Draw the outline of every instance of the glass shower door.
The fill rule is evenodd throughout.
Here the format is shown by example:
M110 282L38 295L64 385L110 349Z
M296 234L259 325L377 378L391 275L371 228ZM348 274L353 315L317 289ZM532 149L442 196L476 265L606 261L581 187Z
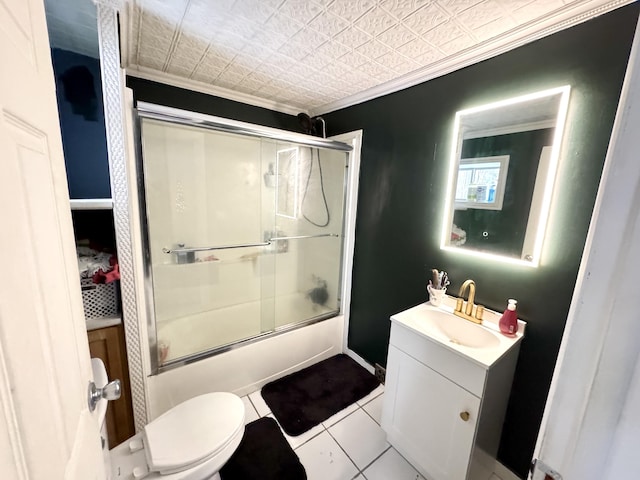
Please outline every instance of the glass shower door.
M262 176L270 164L263 156L263 139L224 133L197 127L184 126L144 118L142 122L143 162L148 245L159 365L257 336L274 328L274 315L261 302L267 288L263 282L263 263L259 260L265 249L264 232L273 229L273 215L263 215L263 205L273 203Z
M348 155L344 151L316 148L259 137L226 132L143 117L141 121L145 252L150 310L149 330L152 354L161 366L222 351L235 344L339 314L346 167Z
M340 309L340 299L345 180L347 157L345 152L288 144L278 144L275 158L275 169L277 176L275 199L275 240L272 249L274 253L274 324L276 330L286 328L315 319L336 315Z

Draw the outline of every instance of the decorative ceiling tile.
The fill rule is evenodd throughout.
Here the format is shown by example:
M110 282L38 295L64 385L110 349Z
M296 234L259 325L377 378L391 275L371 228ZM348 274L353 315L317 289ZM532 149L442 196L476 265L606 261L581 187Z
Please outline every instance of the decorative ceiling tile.
M303 24L291 18L281 14L277 13L270 17L266 23L267 28L271 31L277 32L288 37L292 37L305 26Z
M482 4L474 6L460 13L456 16L456 20L469 29L474 30L505 16L505 9L494 0L485 0Z
M239 16L245 19L261 23L265 23L275 12L275 8L268 3L261 0L243 0L235 2L230 12L232 16Z
M142 29L140 41L142 42L141 48L143 49L147 46L153 46L155 49L168 52L175 32L176 27L175 24L171 24L160 18L155 18L145 14L142 19Z
M190 78L190 77L193 73L193 69L191 68L187 68L176 65L171 64L167 67L166 72L170 74L185 78Z
M308 45L311 49L315 49L329 40L329 38L323 34L315 30L307 28L300 31L292 37L292 41Z
M326 8L329 11L341 17L349 22L353 22L356 20L369 10L375 7L376 3L376 0L336 0Z
M439 47L446 55L452 55L456 53L460 52L468 48L476 43L474 38L468 35L463 35L449 42L444 44Z
M285 0L279 8L279 12L286 15L291 18L304 24L307 24L322 12L323 8L319 5L313 2L306 0Z
M416 39L402 46L397 49L398 52L410 59L415 60L429 52L431 52L435 50L433 46L421 39Z
M356 27L351 27L346 29L335 36L334 38L341 43L349 48L356 48L372 40L374 38L364 31Z
M392 48L396 48L416 38L416 34L414 33L402 24L397 24L395 25L378 36L377 39Z
M332 58L339 58L349 52L352 49L337 41L329 41L319 47L317 51Z
M337 59L341 62L353 68L356 68L370 61L367 57L356 51L352 51Z
M373 77L377 77L382 76L388 74L389 69L384 67L376 62L368 62L356 68L360 71L368 75Z
M190 0L173 0L168 2L164 0L145 0L141 3L143 7L145 16L150 15L157 19L161 19L167 22L177 24L185 13L188 4Z
M420 65L424 67L434 63L444 58L445 54L441 51L435 48L427 51L413 59Z
M308 54L312 52L313 48L306 44L298 42L290 41L278 49L278 52L295 60L301 60L307 56Z
M341 18L327 11L323 11L310 22L309 26L315 30L321 32L330 37L334 36L349 26L349 23Z
M370 10L361 17L355 22L356 26L374 36L376 36L387 30L396 24L396 20L382 9L378 7Z
M171 57L170 66L194 70L208 49L209 43L199 38L185 35L181 35L177 42L177 43Z
M319 51L315 50L309 54L305 59L305 63L311 67L317 70L321 70L325 66L333 61L333 58L318 52Z
M251 43L255 45L260 45L268 49L272 50L276 50L286 43L288 41L289 37L279 34L279 33L264 29L259 29L253 36L251 39Z
M503 17L474 30L473 31L474 36L480 41L484 41L497 36L510 30L516 26L516 22L509 17Z
M450 15L445 12L436 4L431 3L416 11L404 19L403 23L417 34L422 35L425 33L450 19Z
M376 40L371 41L366 43L357 48L356 51L371 59L376 59L391 52L391 49L383 43Z
M265 62L278 68L286 71L288 70L297 64L297 62L291 58L286 56L279 53L275 53L269 57Z
M513 10L512 15L518 22L525 23L533 19L538 18L550 12L563 7L564 6L561 0L537 0L534 2L526 5L519 9Z
M430 0L382 0L379 6L389 13L397 19L401 20L408 16L412 13L421 8L432 3Z
M189 78L200 82L209 84L213 83L222 72L222 70L214 70L213 68L209 68L206 70L197 70L191 74Z
M395 71L401 76L408 73L412 72L420 68L419 64L412 61L408 60L395 66L393 69Z
M436 0L438 4L442 6L445 10L451 14L455 15L475 5L482 3L483 0Z
M386 66L391 69L395 70L399 67L408 62L408 58L402 55L399 55L398 52L392 51L376 59L378 62Z
M486 54L490 45L509 45L515 35L530 39L536 24L547 26L540 20L551 18L565 19L575 11L575 18L585 19L585 12L611 10L618 0L126 0L128 4L125 26L128 58L122 60L134 73L138 66L245 93L297 108L306 109L337 101L419 70L427 76L431 67L435 72L454 64L461 51ZM62 20L75 19L81 24L88 0L45 0L50 30L59 30L59 38L71 45L88 41L89 30L75 26L75 38ZM78 3L78 8L67 8L55 15L53 4L66 4L70 2ZM562 16L548 17L557 12L562 12Z
M467 34L452 21L450 21L437 27L424 34L423 37L426 41L437 47L450 42L453 40Z
M260 63L275 51L266 47L262 45L253 43L247 43L238 54L239 55L252 58L254 59L258 59Z

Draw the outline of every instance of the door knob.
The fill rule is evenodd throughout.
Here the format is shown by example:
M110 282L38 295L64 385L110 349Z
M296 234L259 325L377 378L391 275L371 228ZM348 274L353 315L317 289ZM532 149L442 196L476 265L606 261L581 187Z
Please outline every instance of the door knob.
M466 422L467 421L469 420L470 416L469 412L465 411L459 413L461 419Z
M89 409L92 413L101 399L110 400L116 400L120 398L121 394L121 381L117 379L110 382L101 388L98 388L93 381L89 382L88 393L88 403Z

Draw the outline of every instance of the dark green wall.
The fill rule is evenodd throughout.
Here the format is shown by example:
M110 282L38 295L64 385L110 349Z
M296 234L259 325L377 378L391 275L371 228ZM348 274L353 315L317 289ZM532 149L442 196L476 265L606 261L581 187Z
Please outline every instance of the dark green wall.
M127 77L127 86L133 90L135 101L142 101L231 119L286 130L301 132L300 125L296 116L278 112L268 109L245 104L226 99L134 77Z
M452 279L451 292L455 293L464 279L473 278L477 285L477 302L502 312L509 297L518 299L519 316L529 323L522 346L500 446L499 461L524 478L532 455L568 311L620 93L639 8L636 3L499 56L414 87L323 116L331 135L358 129L364 130L348 346L371 363L386 364L390 325L388 316L426 300L425 286L430 268L445 269ZM555 196L540 267L531 268L484 261L439 250L439 237L451 134L455 111L564 84L572 85L568 123L562 150Z

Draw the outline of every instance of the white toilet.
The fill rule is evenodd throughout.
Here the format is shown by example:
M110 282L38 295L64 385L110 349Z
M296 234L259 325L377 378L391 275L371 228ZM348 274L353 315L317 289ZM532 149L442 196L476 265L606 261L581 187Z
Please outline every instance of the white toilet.
M108 480L160 479L167 480L212 480L219 479L218 471L229 459L238 446L244 434L245 409L242 400L234 394L223 392L217 392L197 396L174 407L145 426L143 430L118 446L109 451L105 440L104 453ZM105 385L108 380L103 362L98 359L92 359L95 384L100 387ZM107 400L100 400L97 407L102 429L102 437L107 440L104 424Z

